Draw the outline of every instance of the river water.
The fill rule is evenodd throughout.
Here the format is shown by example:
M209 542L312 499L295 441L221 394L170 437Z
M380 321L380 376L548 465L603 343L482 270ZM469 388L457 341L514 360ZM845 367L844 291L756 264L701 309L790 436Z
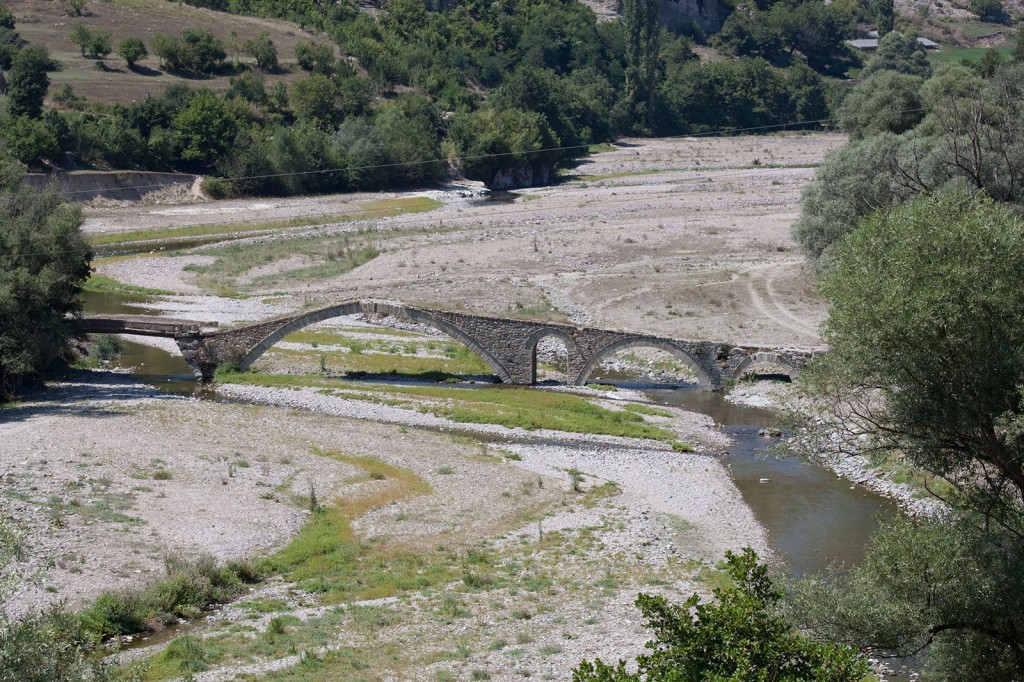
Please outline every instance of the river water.
M712 417L735 442L722 459L729 468L737 486L758 520L767 530L773 548L794 575L823 571L834 563L849 566L862 560L867 539L877 527L879 521L898 513L896 505L889 500L839 477L826 468L793 457L781 458L770 455L778 439L758 436L759 429L776 425L778 420L771 410L729 403L722 393L638 383L638 377L615 373L594 380L640 390L658 404L681 407ZM147 345L124 342L125 353L113 365L128 370L140 380L176 394L209 396L196 381L190 369L181 357ZM147 298L140 295L86 292L84 302L87 312L95 314L160 314L159 310L146 307Z

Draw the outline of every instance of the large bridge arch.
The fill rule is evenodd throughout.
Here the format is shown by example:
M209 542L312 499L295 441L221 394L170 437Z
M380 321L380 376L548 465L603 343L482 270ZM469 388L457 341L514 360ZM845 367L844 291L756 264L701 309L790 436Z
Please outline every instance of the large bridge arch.
M767 366L781 370L772 374L781 374L787 376L792 380L797 378L800 372L798 368L777 353L760 351L746 357L737 365L731 376L733 380L738 381L757 366Z
M691 353L681 346L668 340L643 336L638 336L619 340L612 343L595 353L579 372L574 382L577 385L585 385L591 374L608 358L625 349L637 347L649 347L668 352L680 358L696 376L701 387L708 389L714 388L716 383L701 364Z
M511 373L478 342L460 329L426 311L393 304L367 303L360 301L355 301L311 311L299 317L293 318L264 338L238 362L239 369L245 371L261 356L274 345L290 334L313 324L333 318L362 313L381 315L390 315L432 327L467 347L477 355L490 367L503 383L514 383Z

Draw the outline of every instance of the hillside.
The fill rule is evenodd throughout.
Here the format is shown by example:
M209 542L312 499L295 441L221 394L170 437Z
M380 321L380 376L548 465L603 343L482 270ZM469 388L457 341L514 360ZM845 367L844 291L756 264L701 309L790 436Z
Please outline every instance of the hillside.
M6 4L16 17L18 31L29 44L44 44L61 66L61 70L50 74L52 95L65 84L71 84L78 95L106 103L138 100L161 93L167 86L176 83L206 87L219 92L227 90L230 71L204 78L188 78L160 71L158 58L153 54L141 61L136 71L127 69L123 60L114 53L104 61L108 70L97 70L97 59L85 58L69 38L75 24L111 34L114 47L126 37L139 37L149 46L156 34L178 35L185 28L210 30L228 46L229 58L252 63L251 58L232 52L231 44L267 32L277 49L282 66L281 72L267 76L268 87L275 79L295 80L302 72L295 67L294 50L298 43L315 38L330 44L329 38L303 29L289 21L232 15L164 0L113 0L88 2L82 17L68 17L56 1L9 0Z

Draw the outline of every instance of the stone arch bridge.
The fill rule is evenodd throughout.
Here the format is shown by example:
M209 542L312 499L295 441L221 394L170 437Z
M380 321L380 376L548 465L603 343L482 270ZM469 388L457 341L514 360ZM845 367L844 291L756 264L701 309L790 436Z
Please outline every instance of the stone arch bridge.
M185 360L202 380L211 381L217 367L231 362L247 370L261 355L289 334L323 320L350 315L388 316L433 327L477 353L503 383L536 384L536 351L539 341L552 335L564 342L567 352L567 381L582 386L603 361L630 347L648 347L665 351L681 359L688 366L704 389L719 388L751 371L796 377L816 350L759 346L738 346L717 342L666 338L646 334L436 310L383 301L353 300L313 310L297 312L250 324L220 330L215 324L142 316L87 316L76 321L79 333L118 333L169 337L175 340Z

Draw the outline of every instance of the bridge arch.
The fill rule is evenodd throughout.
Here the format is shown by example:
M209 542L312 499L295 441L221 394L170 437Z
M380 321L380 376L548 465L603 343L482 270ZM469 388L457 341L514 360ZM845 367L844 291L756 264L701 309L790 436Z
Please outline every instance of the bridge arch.
M564 330L552 327L545 327L536 331L529 336L524 344L522 357L529 361L531 381L532 385L537 383L537 349L539 342L548 337L554 337L564 342L567 354L566 363L566 382L570 383L571 377L568 370L574 359L579 356L580 351L574 338Z
M408 308L394 304L369 303L360 301L354 301L310 311L302 316L291 319L263 339L239 361L239 369L246 370L261 356L274 345L292 333L308 326L328 319L362 313L393 316L432 327L466 346L482 359L494 372L503 383L515 383L510 372L479 343L463 331L426 311Z
M763 366L769 366L783 371L780 372L773 372L773 374L781 374L787 376L791 379L796 379L799 375L800 371L790 362L778 354L773 352L767 352L761 351L745 357L737 366L733 373L731 378L736 381L741 379L756 367Z
M668 340L642 336L638 336L619 340L610 344L595 353L579 372L574 382L577 385L585 385L591 374L608 358L625 349L636 347L650 347L665 351L679 357L696 376L701 387L708 389L714 388L716 384L708 373L695 357L683 347Z

